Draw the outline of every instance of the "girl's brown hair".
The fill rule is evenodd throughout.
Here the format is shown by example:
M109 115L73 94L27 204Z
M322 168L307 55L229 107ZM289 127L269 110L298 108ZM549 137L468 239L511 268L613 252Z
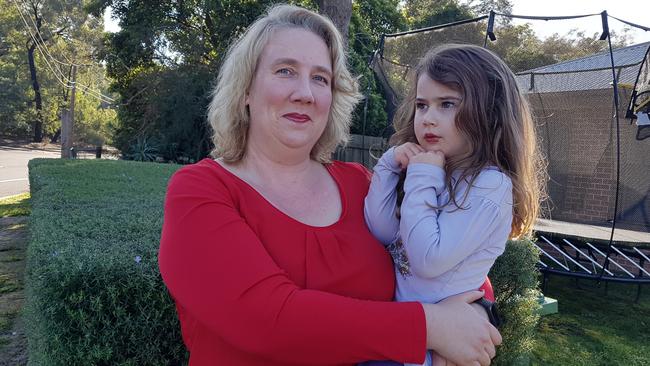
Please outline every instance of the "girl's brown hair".
M411 89L397 111L394 120L395 133L390 140L391 145L398 145L408 142L417 143L414 127L416 89L417 81L425 73L433 80L461 92L462 98L455 120L456 127L470 144L470 154L454 159L447 159L445 166L447 188L450 192L451 202L461 209L469 191L467 190L459 205L456 199L457 183L452 182L450 173L462 167L461 177L454 182L467 181L471 187L480 171L490 165L496 166L511 179L513 187L513 221L509 238L516 238L530 233L539 211L540 201L544 196L545 169L541 155L538 150L533 119L527 102L517 84L513 73L501 59L487 49L471 45L446 44L429 51L419 63L412 74ZM397 187L402 192L402 183Z

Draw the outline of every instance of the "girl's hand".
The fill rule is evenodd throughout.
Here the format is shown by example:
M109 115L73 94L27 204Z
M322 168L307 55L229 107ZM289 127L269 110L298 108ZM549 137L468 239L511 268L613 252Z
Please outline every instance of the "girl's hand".
M424 163L437 166L444 168L445 164L445 159L444 154L440 151L429 151L423 152L417 154L409 159L409 163Z
M442 357L453 363L463 365L489 365L496 353L495 346L501 344L502 339L497 329L490 324L485 314L481 315L469 304L482 297L483 293L479 291L471 291L450 297L436 304L423 304L427 327L427 348L436 351Z
M424 152L424 149L420 145L410 142L408 142L398 146L394 149L394 154L395 160L399 165L402 170L406 169L412 157L419 153Z

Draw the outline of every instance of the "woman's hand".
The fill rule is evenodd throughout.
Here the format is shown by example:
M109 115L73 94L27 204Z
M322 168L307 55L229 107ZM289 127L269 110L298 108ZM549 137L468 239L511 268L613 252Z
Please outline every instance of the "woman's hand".
M424 163L432 165L438 166L443 169L445 165L445 158L444 154L440 151L424 151L415 155L410 158L409 163Z
M436 304L423 304L427 326L427 348L434 350L451 362L461 365L489 365L496 353L495 346L501 344L501 336L496 328L490 324L484 310L475 309L469 304L482 297L483 293L478 291L472 291L452 296Z
M395 160L400 166L402 170L407 168L411 158L417 154L425 151L419 144L408 142L398 146L394 150L394 156Z

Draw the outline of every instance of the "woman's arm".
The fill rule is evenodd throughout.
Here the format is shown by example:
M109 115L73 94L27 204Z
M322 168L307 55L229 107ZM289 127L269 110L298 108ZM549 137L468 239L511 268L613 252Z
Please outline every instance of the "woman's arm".
M471 303L483 296L481 291L471 291L449 297L436 304L425 304L424 308L427 321L427 329L435 329L436 337L431 337L427 343L428 348L434 350L443 357L458 365L475 365L478 361L479 365L488 365L496 353L495 346L501 344L502 339L497 329L489 323L484 310L476 308Z

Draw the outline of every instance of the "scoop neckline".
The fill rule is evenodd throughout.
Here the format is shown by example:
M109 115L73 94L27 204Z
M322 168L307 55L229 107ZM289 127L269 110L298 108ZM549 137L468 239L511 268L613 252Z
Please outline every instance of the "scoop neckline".
M346 217L348 208L347 201L342 185L336 174L333 173L331 169L334 163L322 164L325 168L330 176L334 181L337 187L341 204L341 212L337 220L326 226L316 226L305 223L295 218L283 211L272 203L261 193L246 181L238 176L228 169L215 159L205 158L209 161L223 171L229 176L238 182L242 186L251 191L268 206L275 211L289 220L299 225L315 230L324 230L331 228L340 224L344 219Z

